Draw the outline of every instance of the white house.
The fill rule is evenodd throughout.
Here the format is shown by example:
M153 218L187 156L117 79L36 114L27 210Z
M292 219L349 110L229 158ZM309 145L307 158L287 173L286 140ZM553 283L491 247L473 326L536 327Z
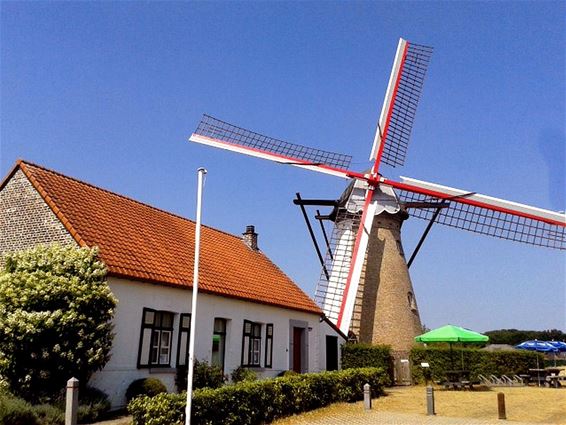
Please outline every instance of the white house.
M0 185L0 256L6 252L28 248L41 243L57 243L100 248L100 256L107 266L109 286L118 300L114 321L115 335L110 362L92 377L90 384L108 393L114 407L123 406L126 389L133 380L149 376L159 378L171 392L175 390L174 378L177 365L186 365L190 322L195 223L189 220L27 162L19 161ZM200 283L196 330L196 357L221 367L227 374L240 366L252 368L261 376L275 376L283 371L311 372L339 368L339 347L346 339L323 315L319 307L258 249L257 235L251 225L241 238L204 225L201 235Z

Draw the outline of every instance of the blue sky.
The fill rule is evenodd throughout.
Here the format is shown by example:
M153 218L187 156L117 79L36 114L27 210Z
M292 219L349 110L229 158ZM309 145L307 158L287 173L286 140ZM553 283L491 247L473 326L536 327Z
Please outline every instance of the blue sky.
M311 296L321 271L298 207L291 205L296 191L305 197L337 198L345 186L344 180L187 143L203 112L256 131L292 142L354 155L354 169L365 169L397 42L400 36L435 48L417 115L405 168L382 168L388 178L403 175L554 210L565 210L565 2L15 2L3 1L1 6L1 93L0 170L3 176L20 157L187 217L195 218L196 168L207 167L203 223L239 235L248 224L256 224L261 248ZM566 329L565 257L563 253L435 226L410 270L423 322L430 328L451 322L482 331L501 328ZM411 253L426 223L413 218L404 225L404 251Z

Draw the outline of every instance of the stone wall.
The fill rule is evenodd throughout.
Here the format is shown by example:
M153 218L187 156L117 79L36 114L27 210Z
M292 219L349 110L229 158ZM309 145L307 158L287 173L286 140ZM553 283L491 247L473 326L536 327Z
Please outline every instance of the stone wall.
M4 253L30 248L39 244L60 243L66 245L70 244L77 245L73 238L42 198L21 170L17 170L0 192L0 264Z

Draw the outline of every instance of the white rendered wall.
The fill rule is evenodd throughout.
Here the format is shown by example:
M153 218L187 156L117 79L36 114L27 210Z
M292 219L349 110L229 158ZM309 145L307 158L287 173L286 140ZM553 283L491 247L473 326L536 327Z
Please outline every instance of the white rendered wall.
M114 408L125 405L125 390L133 380L149 376L158 378L165 384L170 392L175 392L175 373L180 313L191 313L191 291L187 290L109 277L110 288L118 300L114 321L114 331L115 335L110 360L102 371L95 373L89 384L102 390L108 394ZM241 364L243 321L248 320L264 324L273 322L273 353L272 368L253 368L260 377L272 377L285 370L289 370L289 358L290 320L308 323L308 372L315 372L325 369L325 335L338 335L326 322L321 322L318 315L207 294L199 293L195 337L195 355L198 360L204 360L210 363L212 350L212 338L214 318L223 318L227 320L227 327L225 361L225 373L229 374ZM171 368L137 368L137 363L143 307L175 313L171 355ZM264 366L265 327L262 327L262 342L261 365ZM339 345L344 341L339 336Z

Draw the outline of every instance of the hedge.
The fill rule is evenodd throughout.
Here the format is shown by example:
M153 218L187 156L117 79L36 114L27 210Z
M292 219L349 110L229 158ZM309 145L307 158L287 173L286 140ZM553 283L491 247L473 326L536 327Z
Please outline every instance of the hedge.
M478 349L454 347L452 351L453 361L452 367L450 348L430 347L426 348L416 347L411 350L412 374L414 382L424 383L423 370L420 366L421 362L429 362L433 381L444 379L446 370L462 369L462 356L465 369L470 371L470 378L474 381L478 379L478 375L488 376L492 374L497 376L506 375L522 374L527 373L528 369L537 367L537 355L539 359L539 367L545 363L542 355L536 353L523 351L508 351L490 352Z
M21 425L39 425L40 423L32 405L24 400L10 395L0 394L0 424Z
M9 394L0 394L0 424L5 425L64 425L64 411L56 407L47 404L34 406L23 399Z
M193 415L191 424L256 424L269 423L278 418L312 410L336 402L352 402L363 398L363 384L370 383L372 390L372 396L376 397L383 394L383 387L390 383L389 376L380 368L360 368L340 371L305 374L235 384L216 389L207 388L194 391L192 406ZM172 425L184 423L186 393L179 394L160 394L154 397L139 397L128 403L128 410L132 416L134 425Z
M342 344L341 361L342 369L372 367L377 367L381 368L389 374L391 379L393 375L393 360L390 346L386 345L373 345L361 343L348 343L343 345Z
M0 425L64 425L65 421L65 402L64 398L58 400L56 405L45 404L37 405L33 405L25 400L7 392L0 391ZM79 393L78 420L78 424L98 422L110 409L110 403L106 394L98 389L91 387L87 387Z

